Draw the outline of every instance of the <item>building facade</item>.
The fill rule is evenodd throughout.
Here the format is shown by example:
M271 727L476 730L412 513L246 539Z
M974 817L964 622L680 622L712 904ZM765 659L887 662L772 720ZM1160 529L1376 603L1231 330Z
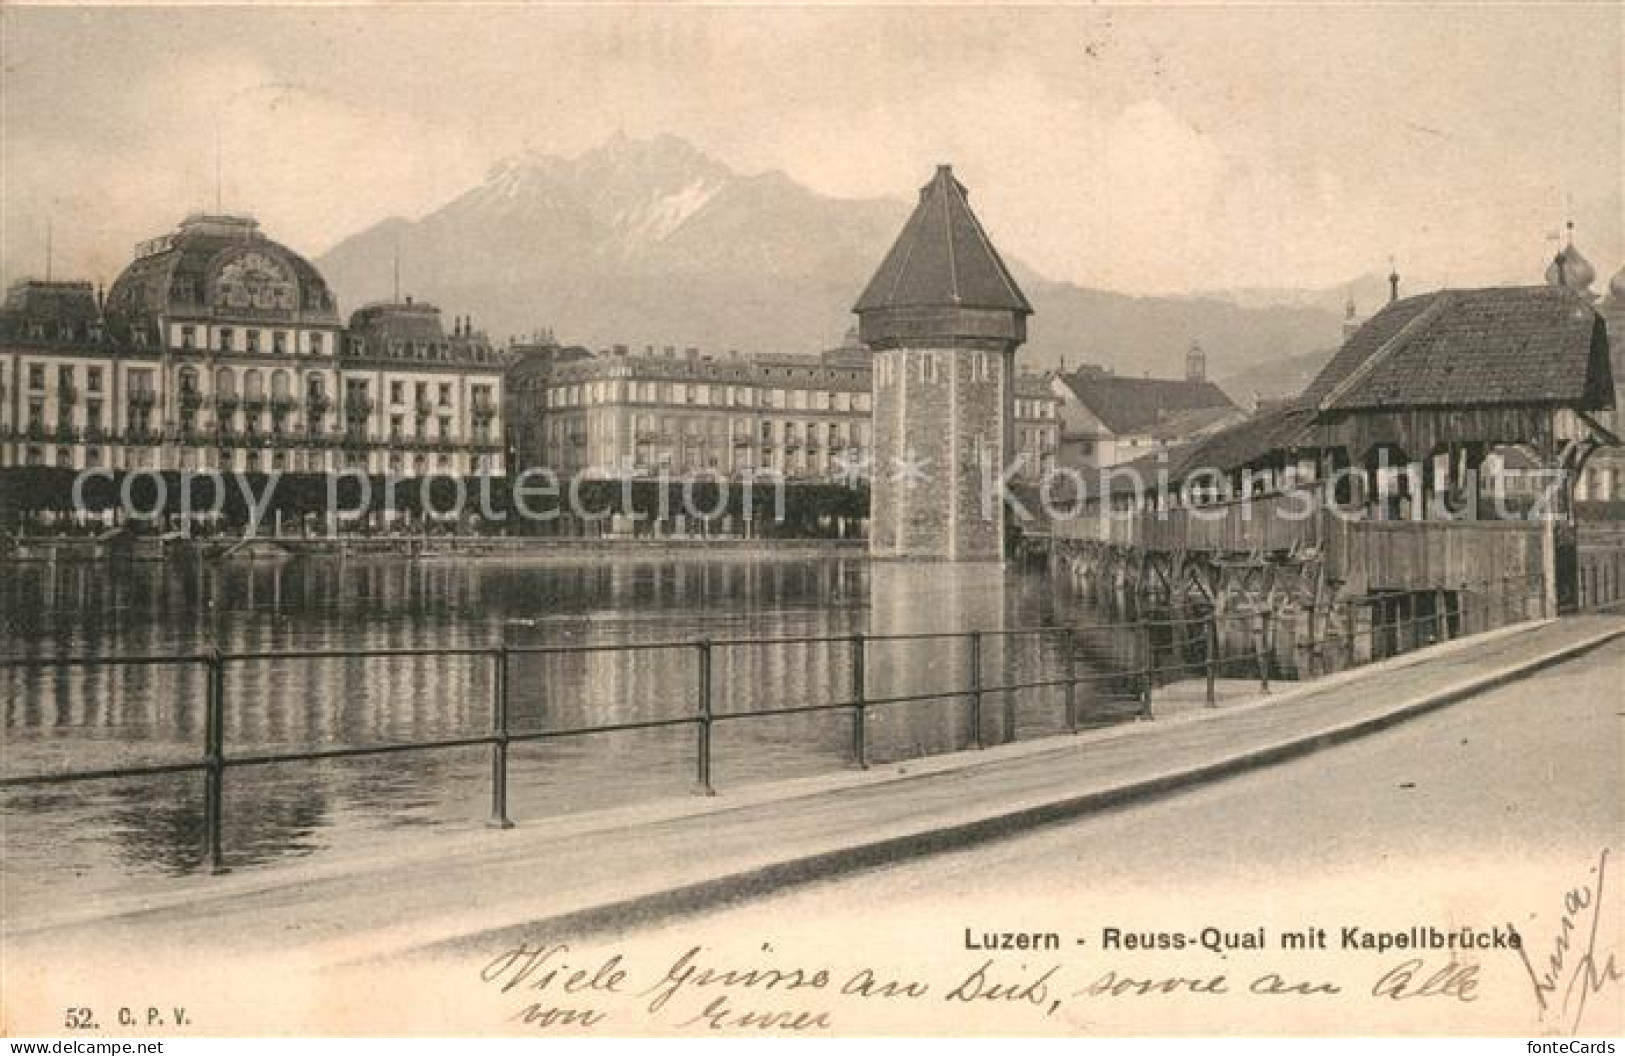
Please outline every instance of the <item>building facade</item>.
M143 243L104 297L85 282L19 282L9 291L0 314L0 465L82 469L333 473L341 470L462 475L504 471L501 357L470 327L445 337L433 306L408 304L363 308L345 329L335 299L318 271L299 255L264 236L250 217L193 215L170 234ZM413 428L392 430L396 410Z
M1215 384L1205 379L1205 357L1199 371L1190 368L1185 379L1123 377L1095 365L1052 377L1051 389L1060 402L1061 429L1059 458L1064 466L1086 472L1127 463L1168 448L1209 436L1245 417L1244 412Z
M579 474L606 477L702 474L730 479L771 473L793 481L857 484L891 467L876 466L873 438L874 358L853 333L844 346L814 355L711 355L694 348L646 347L639 353L622 346L595 354L576 348L531 345L512 357L508 372L509 416L517 469L546 468L562 478ZM1058 405L1045 375L1018 376L1014 390L1015 450L1024 454L1020 477L1033 478L1054 464L1059 432Z
M537 436L520 457L525 466L545 467L564 478L581 474L592 476L708 475L726 479L771 472L789 479L852 479L870 447L867 366L837 356L707 356L694 349L634 354L621 345L608 353L556 363L522 405L526 428Z

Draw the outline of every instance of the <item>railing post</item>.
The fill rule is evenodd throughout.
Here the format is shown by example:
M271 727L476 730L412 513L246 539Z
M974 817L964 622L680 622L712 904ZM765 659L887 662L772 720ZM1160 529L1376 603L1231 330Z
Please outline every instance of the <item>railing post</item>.
M712 762L711 758L713 714L712 689L712 649L709 639L695 643L697 652L698 704L699 708L697 736L697 793L706 796L715 796L712 778Z
M1446 606L1446 592L1440 589L1435 591L1435 644L1442 643L1448 639L1449 624Z
M206 696L205 749L205 851L211 871L218 874L227 871L223 861L223 790L225 763L223 748L224 734L224 656L217 646L211 648L208 655L208 686Z
M853 703L853 750L856 767L860 769L868 769L866 734L866 653L865 640L863 634L854 634L851 639L851 699Z
M979 750L985 748L982 726L983 716L982 669L982 636L980 632L970 632L970 672L972 747Z
M1142 718L1149 719L1153 717L1153 698L1155 665L1150 623L1142 618L1140 624L1140 644L1144 657L1144 666L1142 676Z
M1204 630L1205 644L1205 674L1206 678L1205 701L1207 707L1216 707L1216 670L1217 648L1217 613L1210 612L1205 622Z
M1257 651L1258 670L1261 694L1270 694L1270 684L1269 669L1272 650L1271 646L1272 614L1270 610L1266 609L1260 613L1260 630Z
M1350 600L1344 606L1346 614L1345 619L1347 670L1353 670L1357 664L1357 625L1358 621L1356 605Z
M1078 684L1076 660L1077 646L1076 630L1068 626L1064 632L1064 642L1066 667L1065 710L1066 729L1069 733L1076 734L1078 730L1077 689Z
M506 643L493 650L492 734L494 738L491 755L491 815L488 823L491 827L505 829L514 827L508 815L508 757L510 736L509 725L509 652Z

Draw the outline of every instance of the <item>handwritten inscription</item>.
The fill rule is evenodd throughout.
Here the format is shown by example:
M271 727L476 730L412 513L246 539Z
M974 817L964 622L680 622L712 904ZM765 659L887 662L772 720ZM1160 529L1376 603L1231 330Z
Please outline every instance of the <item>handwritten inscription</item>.
M1555 1019L1572 1034L1579 1034L1590 999L1625 979L1625 971L1617 961L1617 951L1603 947L1599 931L1605 908L1609 851L1604 849L1587 875L1591 878L1569 889L1562 897L1562 910L1556 926L1556 933L1534 958L1523 946L1518 951L1542 1019Z
M1430 969L1422 958L1415 958L1400 963L1383 974L1372 988L1372 995L1398 1001L1434 997L1448 997L1464 1002L1475 1001L1480 969L1478 965L1462 965L1452 961L1437 969Z
M743 950L685 943L677 952L655 956L623 950L579 951L564 943L524 942L503 951L482 964L478 977L494 994L517 1002L505 1012L515 1029L580 1033L625 1028L629 1016L651 1029L704 1034L813 1035L840 1029L840 1017L867 1006L914 1023L931 1023L937 1008L1019 1027L1020 1018L1067 1016L1076 1025L1094 1009L1201 1001L1362 1002L1409 1010L1432 1004L1456 1006L1479 1003L1497 950L1517 951L1542 1014L1560 1015L1577 1030L1589 999L1621 981L1619 960L1599 939L1600 906L1610 889L1605 852L1585 882L1568 890L1551 940L1529 945L1516 928L1407 924L1392 931L1305 921L1302 928L1282 932L1208 925L1160 932L1113 926L1085 933L958 928L943 944L975 955L932 956L924 973L857 960L802 958L767 941ZM1147 971L1147 964L1180 958L1179 971ZM1306 956L1317 958L1313 970L1292 962Z

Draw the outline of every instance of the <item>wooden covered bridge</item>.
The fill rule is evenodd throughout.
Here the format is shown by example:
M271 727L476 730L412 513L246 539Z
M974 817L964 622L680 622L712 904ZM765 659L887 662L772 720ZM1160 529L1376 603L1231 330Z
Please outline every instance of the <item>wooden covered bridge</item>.
M1101 471L1078 500L1052 514L1052 557L1095 590L1168 606L1295 615L1312 641L1357 601L1449 613L1464 594L1490 590L1532 614L1555 611L1574 597L1572 483L1593 451L1616 440L1605 423L1614 401L1605 323L1587 301L1562 288L1534 287L1441 291L1392 302L1355 332L1302 395L1203 441ZM1511 450L1542 470L1549 486L1509 494L1498 466Z

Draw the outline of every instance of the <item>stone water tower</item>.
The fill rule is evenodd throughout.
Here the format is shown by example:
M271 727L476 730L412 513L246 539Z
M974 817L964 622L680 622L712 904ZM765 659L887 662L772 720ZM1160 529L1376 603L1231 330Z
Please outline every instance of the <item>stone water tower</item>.
M962 561L1001 561L1004 554L1005 515L1000 484L1009 459L1016 456L1013 433L1014 354L1025 338L1031 307L970 208L965 189L945 164L921 191L919 204L855 306L861 339L874 355L870 553L874 556Z

